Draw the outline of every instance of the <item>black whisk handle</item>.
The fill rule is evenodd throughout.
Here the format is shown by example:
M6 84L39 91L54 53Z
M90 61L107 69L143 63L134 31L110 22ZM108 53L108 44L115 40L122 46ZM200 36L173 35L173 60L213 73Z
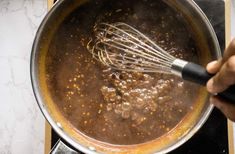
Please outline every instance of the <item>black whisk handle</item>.
M220 98L227 100L229 100L227 101L235 104L235 85L230 86L229 88L222 92L217 94Z
M188 62L184 67L182 70L182 78L185 80L200 84L201 85L206 85L207 81L215 75L213 75L208 73L205 68L197 64L190 62Z
M201 66L197 64L190 62L188 62L184 67L182 70L181 74L183 79L189 81L205 86L208 80L214 76L213 74L209 74L204 67ZM235 104L235 85L233 85L229 87L229 88L222 92L217 94L221 99L227 100L227 101Z

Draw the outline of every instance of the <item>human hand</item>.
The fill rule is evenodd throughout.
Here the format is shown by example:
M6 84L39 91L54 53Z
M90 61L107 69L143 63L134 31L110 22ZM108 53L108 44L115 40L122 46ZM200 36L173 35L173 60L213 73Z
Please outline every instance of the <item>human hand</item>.
M210 62L207 66L207 71L212 74L217 74L207 82L207 90L211 93L213 94L221 92L225 90L230 86L235 84L235 39L232 40L232 41L224 52L223 58L216 61ZM220 99L215 96L211 96L210 101L213 104L224 113L225 116L229 119L235 122L235 102L231 103L225 101Z

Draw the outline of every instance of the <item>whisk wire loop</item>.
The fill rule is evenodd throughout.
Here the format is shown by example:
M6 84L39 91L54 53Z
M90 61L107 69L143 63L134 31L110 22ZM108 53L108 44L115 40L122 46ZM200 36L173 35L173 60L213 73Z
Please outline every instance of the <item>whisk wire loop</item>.
M117 23L113 24L101 23L101 25L109 26L109 28L107 29L99 29L107 32L105 33L107 34L111 33L113 35L117 36L130 42L135 44L136 45L141 48L143 48L144 46L147 47L147 51L146 48L145 48L146 52L149 52L155 56L162 58L166 60L171 60L171 61L175 59L175 57L171 56L172 55L166 53L162 48L157 45L150 39L146 36L136 29L124 23ZM138 42L136 43L134 43L134 42L130 40L132 39ZM124 26L123 29L120 29L119 26ZM119 35L118 36L119 33L123 34L126 34L123 36ZM143 38L142 40L138 39L142 37ZM149 46L147 43L147 42L151 44ZM110 31L111 28L114 31ZM127 37L123 37L125 36L129 36ZM152 48L155 47L156 49ZM127 38L130 37L130 39ZM148 41L143 41L146 40ZM116 32L120 32L118 33ZM134 34L136 35L133 35ZM140 44L137 44L138 43ZM153 46L150 46L151 45ZM161 56L163 57L160 57Z
M146 36L139 31L132 27L124 23L118 22L113 24L101 23L94 27L94 32L96 36L95 42L92 40L88 42L87 47L89 52L91 52L94 58L99 61L106 65L116 69L128 71L153 72L170 73L172 63L176 58L172 56L165 51L157 45Z

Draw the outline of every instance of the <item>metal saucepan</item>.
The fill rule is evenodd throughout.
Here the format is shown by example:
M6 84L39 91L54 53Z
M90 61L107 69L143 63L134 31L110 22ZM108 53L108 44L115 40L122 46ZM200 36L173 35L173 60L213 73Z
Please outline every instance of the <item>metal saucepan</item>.
M91 30L87 24L87 23L94 24L91 19L100 11L102 11L102 7L110 7L105 5L105 4L111 0L65 0L59 0L48 13L42 22L37 32L32 49L31 60L31 77L34 93L40 108L43 114L55 131L70 144L77 149L85 153L168 153L181 145L189 139L199 130L210 114L213 108L213 106L208 103L208 94L205 89L201 87L196 95L197 95L196 103L193 110L172 130L166 134L156 139L144 143L129 145L117 145L99 141L85 135L76 129L61 112L56 104L56 100L52 98L52 93L48 87L46 73L46 60L51 42L59 27L67 17L73 13L77 9L84 9L84 4L91 3L97 4L96 8L92 10L84 10L84 16L87 16L87 21L81 21L82 26L89 35ZM201 52L199 53L199 62L204 66L213 59L218 59L220 56L220 48L214 31L207 18L194 1L190 0L179 1L163 0L167 5L180 14L189 25L190 29L193 33L195 39ZM133 2L133 6L140 1L148 3L157 3L160 1L144 0L137 0L139 1L129 0Z

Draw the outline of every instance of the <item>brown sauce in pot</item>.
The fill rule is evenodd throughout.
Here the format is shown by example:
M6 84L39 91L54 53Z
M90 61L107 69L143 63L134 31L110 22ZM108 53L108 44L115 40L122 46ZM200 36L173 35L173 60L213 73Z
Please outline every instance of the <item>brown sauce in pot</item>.
M90 2L78 9L69 16L64 21L58 29L50 45L46 61L47 81L48 86L52 94L53 99L62 113L76 129L89 136L98 140L114 144L138 144L158 138L171 130L192 110L196 99L196 94L200 88L197 85L186 82L179 78L172 75L156 73L133 73L113 70L104 66L92 58L91 54L87 51L86 46L90 38L93 37L93 27L96 23L103 22L111 23L116 22L124 22L129 24L148 36L155 42L168 52L176 57L196 62L198 62L196 45L187 26L182 17L164 3L160 1L152 0L131 0L127 1L121 0L117 1L112 0L108 1L102 1Z

